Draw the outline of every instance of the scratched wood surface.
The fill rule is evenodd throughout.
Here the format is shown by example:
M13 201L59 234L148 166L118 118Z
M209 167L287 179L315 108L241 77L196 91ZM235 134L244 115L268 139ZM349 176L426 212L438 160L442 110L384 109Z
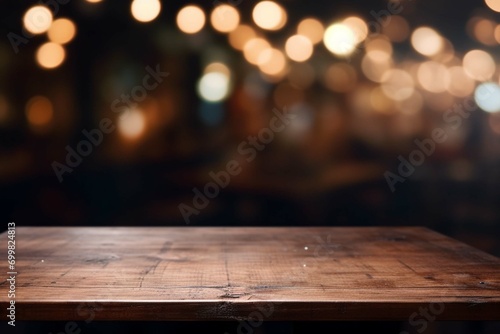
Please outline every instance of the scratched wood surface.
M500 259L427 229L415 227L387 228L352 228L348 227L318 228L150 228L21 227L16 229L17 261L16 302L17 320L230 320L234 319L277 320L407 320L423 307L439 320L500 320ZM0 306L4 311L8 304L6 279L1 280ZM7 279L7 260L1 261L2 275ZM7 249L7 238L4 232L0 237L3 249Z

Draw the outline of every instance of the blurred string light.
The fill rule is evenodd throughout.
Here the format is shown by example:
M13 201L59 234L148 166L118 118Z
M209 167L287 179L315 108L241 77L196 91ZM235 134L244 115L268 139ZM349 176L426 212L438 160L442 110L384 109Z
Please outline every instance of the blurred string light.
M329 51L338 56L348 56L352 54L355 50L359 39L356 35L354 31L348 26L342 23L336 23L329 26L326 30L324 34L323 40L326 47Z
M244 47L247 42L251 39L257 37L257 35L253 28L247 25L238 25L234 30L230 32L229 37L229 41L232 47L238 50L243 50Z
M190 34L193 34L198 32L204 27L206 19L205 14L201 8L197 6L193 5L187 5L180 10L177 15L176 19L177 25L182 32Z
M316 44L322 41L324 33L324 27L322 23L318 20L314 18L305 18L298 24L297 31L298 34L304 36L309 39L311 43Z
M149 22L155 19L159 14L161 10L161 4L159 0L134 0L131 4L131 11L132 15L137 21L142 22Z
M474 93L474 99L477 105L484 111L492 113L500 111L500 87L497 83L491 82L480 83L476 89Z
M404 100L408 98L413 95L414 89L414 83L413 79L406 71L399 69L391 69L384 73L381 79L382 83L381 88L385 95L393 100L398 101Z
M262 1L256 4L252 12L252 17L254 21L257 26L263 29L272 31L281 29L286 24L287 20L287 14L285 10L282 6L277 3L273 1Z
M101 0L86 0L87 2L92 3L99 3L103 1Z
M475 39L484 45L493 46L497 44L497 42L495 39L495 34L496 22L491 20L480 17L474 17L468 21L467 27L468 33Z
M360 18L355 16L351 16L343 20L342 23L344 25L351 29L352 33L353 32L356 39L355 43L359 43L365 40L365 39L368 35L368 27L366 23Z
M45 32L49 29L51 25L53 20L53 16L51 11L46 7L41 5L37 5L28 9L23 18L23 24L25 29L29 32L33 34L40 34Z
M277 49L273 48L269 48L264 50L259 54L257 62L260 70L265 74L271 76L277 76L282 75L285 70L286 65L286 61L285 57L281 51Z
M49 29L47 33L50 41L56 43L61 44L65 44L71 41L75 37L76 31L76 27L74 23L69 19L63 18L59 18L54 21Z
M485 0L485 4L491 9L496 12L500 12L500 0Z
M463 66L466 73L472 78L478 81L484 81L490 79L493 75L495 73L496 67L495 63L491 55L486 52L482 50L471 50L464 55L463 60Z
M118 118L118 122L117 126L120 134L125 138L130 140L137 139L142 136L145 130L146 126L146 119L142 111L138 109L131 109L126 111Z
M47 97L41 96L34 96L27 102L25 110L26 118L31 127L37 129L43 128L49 125L53 119L54 113L53 106L51 102Z
M259 59L259 55L265 50L271 48L271 46L268 41L262 38L258 37L250 39L246 42L243 48L243 53L246 60L251 64L258 65Z
M388 39L383 36L380 36L366 40L365 47L366 55L371 58L375 61L387 61L391 59L393 51L393 48L391 43Z
M42 68L51 69L55 68L61 65L65 58L66 54L64 49L61 45L52 42L48 42L41 45L38 49L36 53L36 59L38 63Z
M240 21L240 15L238 11L235 7L228 5L223 4L215 7L211 14L210 19L212 25L215 30L224 33L228 33L235 30L237 28Z
M433 56L437 54L442 50L443 46L443 38L433 29L429 27L418 27L412 34L411 39L411 43L414 49L421 54L425 56Z
M289 58L295 61L299 62L303 62L307 60L312 56L313 52L313 44L309 39L302 35L293 35L287 39L285 46L286 53Z
M393 66L391 58L387 57L378 57L370 56L370 54L365 54L362 59L361 64L361 69L364 75L370 80L374 82L380 83L384 74Z
M450 77L449 73L447 69L444 65L434 61L428 61L423 63L419 66L417 74L420 85L426 90L432 93L441 93L446 91L450 84Z
M222 74L228 77L229 79L231 76L231 72L227 65L224 64L220 62L213 62L215 63L211 63L205 67L204 71L205 75L207 73L217 72Z

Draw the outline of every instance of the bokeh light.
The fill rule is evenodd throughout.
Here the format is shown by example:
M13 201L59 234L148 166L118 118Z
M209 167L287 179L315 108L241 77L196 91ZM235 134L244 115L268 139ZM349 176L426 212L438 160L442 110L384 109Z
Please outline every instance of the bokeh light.
M286 65L286 60L284 54L280 50L272 48L268 48L261 52L258 57L258 64L259 68L264 74L272 76L276 76L282 74L285 69Z
M71 41L75 37L76 31L76 26L70 19L62 18L54 20L48 32L48 36L49 40L55 43L61 44L65 44Z
M247 25L238 25L229 35L229 41L232 47L238 50L243 50L245 44L251 39L257 37L257 35L253 28Z
M253 38L248 41L245 44L243 51L245 59L250 63L256 65L258 64L258 59L261 52L271 47L270 45L265 39L261 38Z
M223 100L227 97L229 93L229 89L230 81L228 77L224 74L219 72L210 72L205 74L204 74L198 82L197 87L197 91L200 97L204 100L208 102L219 102Z
M393 100L398 101L404 100L408 98L413 95L414 89L414 83L413 79L406 71L399 69L391 69L384 73L381 79L382 83L381 87L384 94Z
M486 5L491 9L496 12L500 12L500 0L485 0Z
M182 8L178 13L176 19L177 25L182 32L190 34L193 34L198 32L204 27L206 19L205 14L201 8L197 6L193 5L189 5Z
M382 25L382 31L384 35L388 37L391 41L396 42L402 42L406 40L409 36L410 32L410 28L408 22L404 17L397 15L393 15L387 22L386 24Z
M308 60L312 56L313 52L313 45L310 40L302 35L293 35L286 41L285 48L287 56L291 59L298 62L302 62Z
M342 23L343 24L348 27L352 30L356 38L356 43L359 43L365 40L365 39L368 35L369 30L367 24L360 18L355 16L351 16L343 20Z
M361 68L364 75L371 81L380 83L384 74L390 69L392 68L392 60L386 56L386 58L382 57L374 57L367 54L362 58L361 64Z
M287 19L287 15L285 10L277 3L273 1L261 1L255 5L252 13L252 17L256 25L263 29L268 30L278 30L282 28L286 23Z
M326 29L323 40L326 47L329 51L336 55L341 56L347 56L351 54L355 51L357 44L358 38L355 34L351 28L341 23L337 23L331 25Z
M235 30L238 25L240 21L240 15L236 8L232 6L223 4L215 7L211 14L210 20L212 25L215 30L223 33L227 33Z
M146 119L142 111L137 109L128 110L118 118L118 123L117 125L119 133L125 138L130 140L137 139L142 136L145 130L146 126Z
M448 69L450 80L447 89L449 93L457 97L465 97L471 95L474 91L475 85L475 81L467 75L462 66L453 66Z
M450 84L450 75L446 67L438 62L432 61L428 61L423 63L419 66L417 75L419 84L426 90L432 93L441 93L446 91Z
M466 73L472 78L479 81L484 81L490 79L493 75L495 71L496 67L495 63L491 55L486 52L482 50L471 50L464 55L463 62L463 66Z
M223 63L219 62L213 62L206 66L204 70L204 73L210 73L215 72L220 73L224 75L229 78L231 77L231 72L228 66Z
M500 87L497 83L491 82L480 83L476 89L474 95L474 99L477 105L483 110L487 112L491 112L491 113L500 111Z
M41 45L38 49L36 53L36 59L39 65L44 68L48 69L52 69L57 67L61 65L65 58L66 54L64 49L61 45L52 42L48 42Z
M159 0L134 0L131 4L131 11L132 15L137 21L142 22L149 22L155 19L159 14L161 10L161 4Z
M313 18L306 18L301 21L298 25L297 29L297 33L306 37L314 44L316 44L322 41L324 33L324 27L322 23L318 20Z
M29 32L33 34L40 34L46 32L50 27L52 23L53 19L53 15L51 11L47 7L40 5L36 5L27 10L23 18L23 24L25 29Z
M429 27L421 27L416 29L413 33L411 37L411 42L414 49L421 54L425 56L431 56L435 55L440 52L443 47L443 38L433 29Z
M53 119L54 112L52 103L47 97L41 96L34 96L27 102L25 110L27 120L31 126L37 128L44 127L50 124Z

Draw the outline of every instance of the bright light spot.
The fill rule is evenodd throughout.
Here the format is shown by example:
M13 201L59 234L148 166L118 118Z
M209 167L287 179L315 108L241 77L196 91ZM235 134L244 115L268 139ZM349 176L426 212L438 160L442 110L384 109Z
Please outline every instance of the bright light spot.
M231 74L230 69L224 64L219 62L215 62L206 66L204 70L204 74L214 72L223 74L227 77L230 78Z
M441 36L433 29L429 27L421 27L416 29L413 33L411 37L411 43L415 50L423 55L427 56L431 56L435 55L440 52L443 47L443 40Z
M421 64L418 69L417 73L417 77L420 84L424 89L430 92L435 93L440 93L446 91L450 84L450 77L449 73L447 69L444 65L433 61L428 61Z
M287 15L284 9L280 5L275 2L271 1L260 1L254 8L252 14L253 19L257 26L263 29L268 30L278 30L282 28L286 23L287 19Z
M130 139L136 139L142 135L145 129L146 125L146 120L144 114L140 111L136 109L132 109L125 112L122 116L118 118L118 130L125 138Z
M347 18L343 20L343 24L351 29L356 37L356 42L359 43L366 39L367 36L369 31L367 25L362 19L358 17L353 16Z
M330 66L326 71L324 79L326 87L330 89L335 92L343 93L348 92L354 89L356 85L357 81L357 73L355 69L350 65L343 63L338 63Z
M365 46L366 54L371 58L376 61L388 61L391 57L393 52L393 48L391 42L385 38L381 37L377 37L366 41Z
M227 33L235 30L238 25L240 21L240 15L236 8L232 6L223 4L218 6L212 11L210 19L211 23L215 30L220 32Z
M64 44L70 42L74 37L76 33L76 27L74 23L70 20L65 18L61 18L55 20L48 31L48 37L50 41L60 44Z
M30 8L25 14L23 18L23 25L27 31L33 34L40 34L45 32L49 29L51 25L53 20L53 16L51 11L47 7L38 5Z
M301 35L293 35L286 41L285 48L287 56L291 59L298 62L302 62L308 60L312 56L313 50L313 45L309 39Z
M485 0L486 5L491 9L496 12L500 12L500 0Z
M36 59L40 66L44 68L49 69L55 68L62 64L65 58L65 52L64 48L60 45L52 42L48 42L41 45L38 49L36 53Z
M265 39L261 38L254 38L246 42L245 45L243 49L244 56L247 61L252 64L257 65L258 63L258 58L261 52L271 47L270 45Z
M484 81L490 79L493 75L495 71L496 66L494 61L491 55L484 51L480 50L472 50L465 55L463 59L463 66L466 73L472 78L479 81Z
M392 60L388 57L375 57L371 55L367 54L363 58L361 64L361 68L364 75L370 80L374 82L382 82L382 77L388 70L392 68Z
M385 95L394 100L399 101L404 100L408 98L413 94L414 90L414 83L413 79L406 71L398 69L391 69L386 72L382 77L382 84L381 88Z
M182 8L177 15L176 21L178 26L181 31L185 33L192 34L199 32L203 28L206 19L203 11L199 6L189 5Z
M491 82L487 82L485 83L481 83L476 89L474 94L474 98L477 105L483 110L491 113L500 111L500 87L498 84Z
M312 18L306 18L299 23L297 30L298 34L306 37L314 44L320 43L323 38L324 32L324 27L322 23L316 19Z
M161 8L161 4L159 0L134 0L131 4L131 12L133 16L137 21L142 22L149 22L155 19L159 15Z
M326 47L329 51L336 55L343 56L347 56L354 52L356 48L358 38L357 37L351 28L341 23L337 23L330 26L326 29L323 40Z
M214 72L204 74L198 83L197 88L198 93L201 98L209 102L218 102L224 100L227 96L229 92L229 78L225 75L221 73Z
M50 100L43 96L34 96L27 102L25 111L27 119L31 126L38 127L42 127L48 125L52 121L53 117L53 106Z
M259 68L263 73L268 75L275 76L281 74L285 69L286 65L286 61L285 57L281 51L277 49L269 48L264 50L259 54L258 59L258 64Z
M98 3L102 1L103 0L86 0L87 2L92 3Z
M473 93L475 87L475 83L473 79L469 77L461 66L454 66L448 69L450 80L449 84L447 88L448 92L455 96L460 97L464 97L468 96Z
M238 50L243 50L244 45L251 39L256 37L257 36L253 28L247 25L239 25L238 27L229 34L229 41L232 47Z

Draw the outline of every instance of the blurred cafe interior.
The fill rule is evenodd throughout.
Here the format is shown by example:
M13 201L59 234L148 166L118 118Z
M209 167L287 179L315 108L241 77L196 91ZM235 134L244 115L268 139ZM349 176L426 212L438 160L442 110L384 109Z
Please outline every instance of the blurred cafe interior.
M40 0L2 2L0 52L0 204L3 221L16 221L17 225L90 226L383 226L417 225L426 226L498 256L500 252L500 87L499 82L500 0L455 1L449 0L275 1L233 0L195 1Z

